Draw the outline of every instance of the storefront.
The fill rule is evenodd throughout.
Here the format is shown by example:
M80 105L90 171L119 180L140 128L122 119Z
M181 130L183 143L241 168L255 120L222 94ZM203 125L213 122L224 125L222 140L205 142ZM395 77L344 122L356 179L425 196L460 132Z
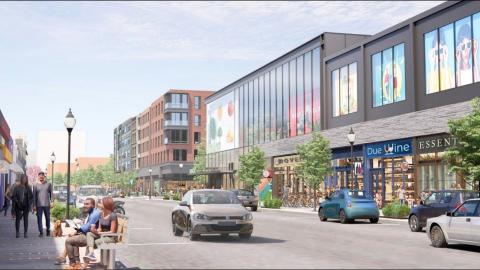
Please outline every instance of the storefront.
M295 154L291 155L283 156L273 158L273 180L272 182L273 196L280 197L288 187L290 193L296 194L298 193L302 193L307 190L306 183L297 174L297 166L299 165L300 159L299 154Z
M355 145L353 149L353 154L350 147L336 148L338 149L332 149L332 159L333 175L325 178L325 188L328 189L332 188L335 189L347 187L352 188L364 189L364 176L363 169L364 165L363 150L363 145ZM351 158L353 155L353 164Z
M448 163L443 158L446 148L457 145L457 139L449 134L437 134L429 136L419 137L416 140L416 171L417 187L419 192L424 191L446 189L469 188L458 174L449 172Z
M365 152L367 179L365 183L365 189L370 191L372 195L377 193L381 194L384 201L392 201L397 198L398 191L404 187L407 198L415 198L416 194L416 188L414 175L412 139L403 139L399 140L389 141L365 145Z

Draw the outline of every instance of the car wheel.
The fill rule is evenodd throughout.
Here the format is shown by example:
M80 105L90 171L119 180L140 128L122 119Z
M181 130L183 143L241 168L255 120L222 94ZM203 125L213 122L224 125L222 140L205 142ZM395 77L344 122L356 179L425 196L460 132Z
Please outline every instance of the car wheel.
M415 215L411 215L409 218L409 226L412 232L420 232L422 229L419 224L418 217Z
M434 225L430 231L430 236L431 242L433 246L438 248L442 248L447 246L447 243L445 237L441 228L437 225Z
M247 240L251 238L251 233L247 233L245 234L239 234L239 238L242 239Z
M178 228L173 220L172 221L172 230L174 235L177 236L181 236L183 235L183 231Z
M341 210L340 210L339 214L339 218L341 223L344 224L348 223L348 220L345 213L343 209Z
M374 218L371 218L369 219L371 223L375 224L378 223L379 219L378 217Z
M324 222L327 221L328 218L325 216L324 209L322 208L320 208L318 212L318 214L320 221Z
M191 221L189 220L188 224L189 232L189 239L192 241L197 241L200 236L200 234L195 234L193 233L193 229L191 225Z
M258 206L252 206L251 209L253 211L257 211Z

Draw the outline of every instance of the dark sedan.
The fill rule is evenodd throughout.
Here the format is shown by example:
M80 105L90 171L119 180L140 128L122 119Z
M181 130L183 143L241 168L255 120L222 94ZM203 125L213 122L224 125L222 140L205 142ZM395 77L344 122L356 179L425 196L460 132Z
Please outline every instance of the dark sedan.
M441 191L435 191L423 201L422 201L420 205L411 209L409 216L409 226L412 232L418 232L422 230L422 228L426 226L427 220L428 218L437 217L444 214L448 211L451 211L456 208L460 205L465 201L469 199L479 198L479 191L459 190L443 190Z

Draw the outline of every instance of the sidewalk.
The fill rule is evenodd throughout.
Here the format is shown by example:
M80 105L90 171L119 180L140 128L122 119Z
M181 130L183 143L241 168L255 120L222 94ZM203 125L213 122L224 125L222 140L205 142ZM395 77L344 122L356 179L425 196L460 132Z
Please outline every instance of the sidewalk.
M41 238L38 237L37 220L35 215L31 214L29 216L29 221L28 238L23 238L23 219L21 222L21 238L15 238L15 222L8 213L5 218L2 213L0 216L0 268L5 269L62 269L62 266L58 266L54 265L54 261L64 246L64 238L45 237Z

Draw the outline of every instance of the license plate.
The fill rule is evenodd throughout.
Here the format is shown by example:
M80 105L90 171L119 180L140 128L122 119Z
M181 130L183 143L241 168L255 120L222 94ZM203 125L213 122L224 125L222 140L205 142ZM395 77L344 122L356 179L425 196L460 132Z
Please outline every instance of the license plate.
M219 220L218 225L227 226L235 226L236 224L236 222L234 221L220 221Z

